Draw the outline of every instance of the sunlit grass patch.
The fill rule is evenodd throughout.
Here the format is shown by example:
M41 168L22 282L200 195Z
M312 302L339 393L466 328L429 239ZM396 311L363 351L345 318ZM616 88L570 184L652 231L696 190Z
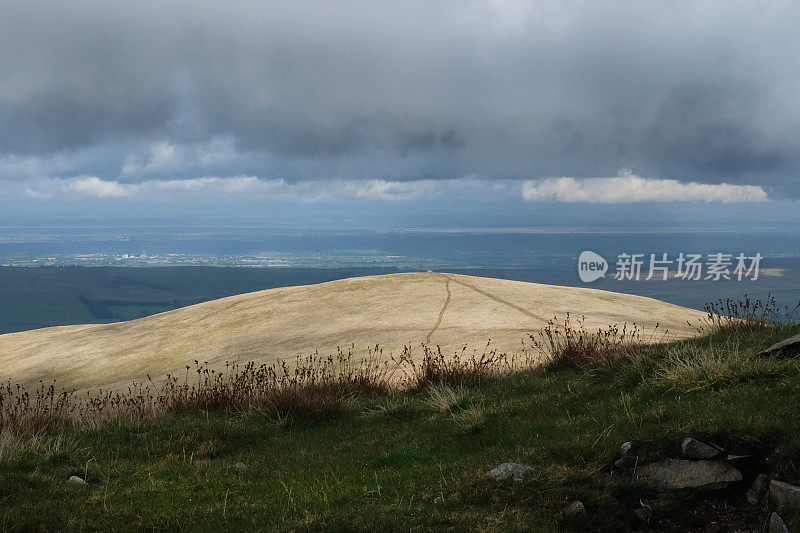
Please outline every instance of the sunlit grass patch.
M383 417L400 420L409 418L413 416L420 410L414 398L408 395L397 392L398 393L390 393L384 396L376 398L364 407L364 414L370 416Z
M463 386L454 386L444 383L430 385L426 390L426 405L431 408L440 412L451 411L460 406L467 400L469 393Z
M454 411L451 416L456 425L457 430L463 433L472 433L480 430L488 425L496 414L496 412L486 407L482 404L474 404Z
M724 344L705 347L690 343L684 343L668 348L665 356L658 364L653 378L655 383L666 385L675 389L689 391L712 388L737 382L770 378L786 371L786 364L778 360L755 356L752 351L741 349L738 339L731 339Z

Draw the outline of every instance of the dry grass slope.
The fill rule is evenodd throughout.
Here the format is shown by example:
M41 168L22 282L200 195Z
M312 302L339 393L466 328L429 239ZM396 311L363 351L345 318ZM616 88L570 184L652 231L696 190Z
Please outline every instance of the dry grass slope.
M585 326L590 329L635 322L646 334L659 324L659 339L674 339L698 334L687 322L696 323L705 313L647 298L586 288L561 287L496 279L428 272L352 278L314 285L265 290L216 300L128 322L103 325L81 325L50 328L0 336L0 378L33 385L41 379L56 380L60 386L80 389L125 386L132 380L155 378L182 371L187 363L198 359L205 367L223 369L226 362L270 363L303 355L336 353L338 347L354 347L356 356L364 354L379 341L384 354L400 355L404 346L439 345L445 353L459 351L467 344L471 350L483 351L489 338L495 351L511 353L520 351L529 334L541 330L553 316L585 316Z

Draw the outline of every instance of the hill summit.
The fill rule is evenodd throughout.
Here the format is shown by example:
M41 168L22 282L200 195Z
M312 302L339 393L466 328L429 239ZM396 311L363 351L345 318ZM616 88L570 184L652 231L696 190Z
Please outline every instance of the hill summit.
M358 277L311 285L271 289L219 299L127 322L108 324L64 326L0 335L0 374L4 379L27 384L55 379L59 386L80 389L117 386L136 380L184 371L185 365L197 360L212 368L222 368L226 362L272 363L276 360L319 353L336 353L338 347L354 350L355 355L365 354L369 346L381 345L384 354L401 352L404 346L437 345L446 351L466 349L482 352L491 338L491 348L506 352L521 351L528 334L541 329L553 317L585 316L585 327L592 329L612 324L635 323L649 333L658 325L659 339L682 338L697 333L687 322L694 321L704 313L649 298L588 288L565 287L433 272Z

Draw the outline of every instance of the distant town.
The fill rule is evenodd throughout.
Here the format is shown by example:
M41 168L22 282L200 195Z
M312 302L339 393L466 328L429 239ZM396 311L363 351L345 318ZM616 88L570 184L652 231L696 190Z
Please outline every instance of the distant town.
M0 267L43 267L78 266L97 267L102 266L141 267L188 266L202 266L256 268L307 267L312 268L367 267L427 268L431 264L430 260L409 258L401 255L387 255L381 252L365 251L343 251L331 253L280 253L260 255L223 255L179 253L68 253L43 256L22 255L0 258Z

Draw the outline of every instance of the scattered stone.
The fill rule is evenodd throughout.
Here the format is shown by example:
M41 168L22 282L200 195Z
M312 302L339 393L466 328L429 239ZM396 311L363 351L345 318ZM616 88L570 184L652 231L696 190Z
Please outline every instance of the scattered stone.
M643 507L634 511L634 515L640 520L645 523L648 523L652 517L652 512L648 509Z
M633 445L632 441L627 441L621 445L621 451L623 455L627 455L627 454L631 449Z
M235 463L230 467L234 470L241 471L243 471L247 469L247 465L240 461Z
M742 480L742 474L734 467L724 462L709 460L700 460L696 461L673 459L669 459L665 461L650 464L639 468L636 473L637 477L650 481L659 488L666 490L674 490L688 488L696 488L708 490L723 488Z
M722 449L714 445L709 445L691 437L687 437L683 439L681 446L682 456L694 459L709 459L717 457L722 453Z
M73 475L68 478L67 482L69 483L83 485L87 484L86 480L76 475Z
M490 471L489 475L499 480L504 480L511 479L515 481L523 481L529 479L533 474L533 470L528 466L512 462L508 462L499 465Z
M755 479L746 494L747 502L753 505L757 505L760 501L767 489L769 484L769 480L766 474L762 473Z
M582 516L586 516L587 513L585 507L581 501L577 500L567 506L564 511L565 516L572 517Z
M797 335L775 344L758 354L760 356L768 356L789 357L800 354L800 335Z
M620 446L621 457L614 461L613 466L619 469L624 469L628 466L627 461L629 452L632 448L633 444L631 441L626 441Z
M770 517L769 524L769 533L789 533L789 529L781 517L775 512L773 512Z
M776 480L772 480L769 486L770 496L778 511L791 507L800 509L800 487L784 482Z

